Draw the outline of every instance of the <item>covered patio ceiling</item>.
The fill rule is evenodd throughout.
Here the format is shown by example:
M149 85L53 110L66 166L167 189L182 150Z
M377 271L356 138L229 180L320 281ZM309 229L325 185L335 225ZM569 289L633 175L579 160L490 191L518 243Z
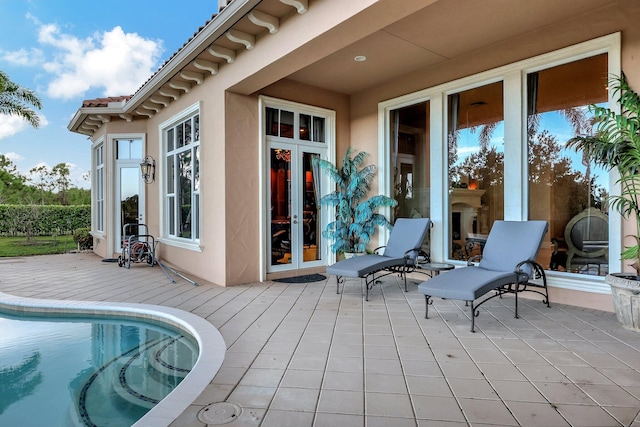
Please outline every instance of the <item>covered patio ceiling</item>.
M617 0L584 0L574 2L551 0L521 1L489 0L439 0L410 15L318 60L312 64L292 73L289 78L295 81L343 93L354 94L373 88L383 83L421 69L428 70L460 57L486 49L494 45L595 10L616 7ZM356 61L355 57L366 57L366 61Z

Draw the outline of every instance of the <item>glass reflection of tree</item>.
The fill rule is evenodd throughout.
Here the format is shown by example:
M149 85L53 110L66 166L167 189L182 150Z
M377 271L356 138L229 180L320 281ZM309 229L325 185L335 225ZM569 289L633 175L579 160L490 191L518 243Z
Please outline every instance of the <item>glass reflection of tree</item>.
M598 176L591 174L589 162L582 161L587 170L583 173L573 168L572 160L568 156L561 157L563 147L556 137L547 130L539 131L541 114L533 114L528 117L527 127L528 141L529 175L529 182L532 187L539 186L555 188L557 192L562 192L561 200L565 201L565 207L556 206L556 212L550 212L552 218L562 218L560 210L564 209L573 215L589 207L601 208L603 201L606 197L607 193L606 189L596 183ZM574 135L590 133L593 126L592 119L586 113L586 108L572 107L556 111L565 118L571 128Z
M129 197L124 200L121 203L122 226L129 224L134 224L138 223L138 205L139 195L134 195ZM127 230L136 233L137 233L137 230Z
M39 352L35 352L18 365L0 369L0 394L3 398L0 402L0 414L2 414L10 405L19 401L25 397L33 394L36 388L42 381L42 373L36 371L41 357Z
M561 155L563 147L556 137L547 130L539 130L540 114L529 115L527 126L528 136L529 182L531 186L554 187L563 193L562 199L567 201L568 212L579 212L588 207L600 207L607 191L596 183L597 176L591 176L588 167L585 173L574 169L570 158ZM478 187L483 189L502 188L504 155L488 143L498 123L489 123L476 129L469 129L470 133L478 133L479 151L464 158L459 165L455 165L458 159L457 146L459 131L449 134L449 144L450 182L454 187L461 177L467 177L478 182ZM582 108L569 108L558 111L571 126L574 134L582 133L591 126L589 119ZM488 192L483 196L483 204L501 203L505 195ZM551 217L555 217L556 212L551 212Z

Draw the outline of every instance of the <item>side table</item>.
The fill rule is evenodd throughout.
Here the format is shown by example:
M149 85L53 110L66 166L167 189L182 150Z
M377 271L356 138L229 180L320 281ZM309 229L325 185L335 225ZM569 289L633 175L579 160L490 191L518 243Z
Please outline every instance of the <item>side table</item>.
M449 263L439 262L428 262L417 265L420 269L429 271L432 273L425 273L432 277L436 276L442 271L446 271L455 269L455 265Z

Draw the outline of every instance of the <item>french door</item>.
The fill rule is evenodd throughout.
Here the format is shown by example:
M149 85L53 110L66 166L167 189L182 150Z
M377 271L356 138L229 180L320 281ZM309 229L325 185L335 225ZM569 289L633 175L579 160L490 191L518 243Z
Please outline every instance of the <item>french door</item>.
M115 252L121 252L123 239L125 238L123 228L128 224L133 224L144 223L144 183L141 177L140 164L142 157L142 141L139 139L120 139L116 141L116 181L115 186L116 192L115 196L116 200L116 214L115 231L116 235L115 246ZM127 226L126 235L137 234L138 230L136 226Z
M317 158L333 162L335 147L335 111L273 98L261 97L262 149L263 185L262 189L263 201L261 206L263 222L261 275L305 268L325 266L331 256L322 237L322 231L328 222L330 214L329 209L320 209L319 202L322 195L331 187L327 175L320 172L313 160Z
M324 148L316 148L290 143L273 143L269 148L269 205L268 221L270 225L268 242L270 246L269 271L280 271L321 265L321 221L318 208L318 201L320 193L320 180L318 171L313 164L313 159L323 154Z

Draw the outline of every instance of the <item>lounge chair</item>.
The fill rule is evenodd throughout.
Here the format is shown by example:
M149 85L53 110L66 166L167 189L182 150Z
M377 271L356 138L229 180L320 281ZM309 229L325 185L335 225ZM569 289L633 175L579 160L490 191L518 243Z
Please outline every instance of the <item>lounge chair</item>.
M428 309L434 297L466 301L471 307L471 332L475 331L475 317L479 315L478 308L485 302L497 296L501 297L505 293L515 293L515 317L518 318L518 301L517 296L519 292L528 291L536 292L544 297L543 302L550 307L545 273L543 267L534 261L549 226L546 221L495 221L489 235L482 255L471 259L466 267L459 268L434 277L418 285L419 292L425 295L426 309L424 318L428 318ZM477 299L492 291L496 292L474 305ZM541 279L541 283L531 283L530 279ZM480 260L478 264L473 263Z
M393 273L399 274L404 278L405 291L407 291L406 273L416 269L418 256L422 254L421 247L430 226L431 222L428 218L398 218L395 223L386 246L379 247L371 254L356 256L338 262L328 267L326 273L337 276L337 293L340 293L340 282L344 283L344 277L364 278L366 287L366 299L368 302L368 294L377 279ZM384 248L384 252L380 254L377 253Z

